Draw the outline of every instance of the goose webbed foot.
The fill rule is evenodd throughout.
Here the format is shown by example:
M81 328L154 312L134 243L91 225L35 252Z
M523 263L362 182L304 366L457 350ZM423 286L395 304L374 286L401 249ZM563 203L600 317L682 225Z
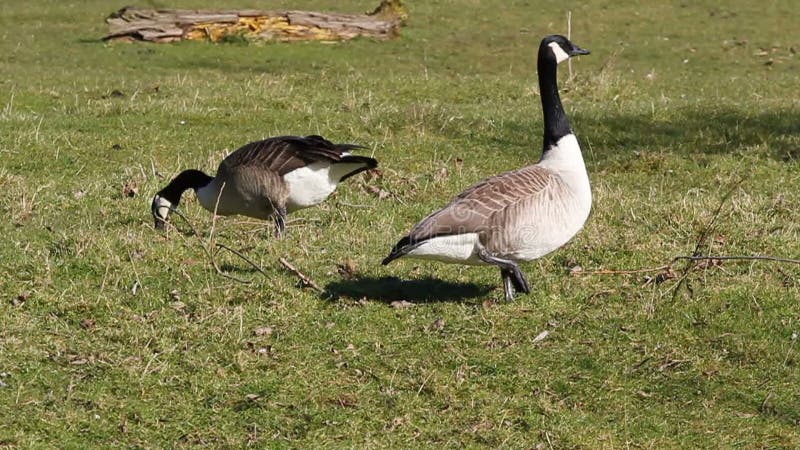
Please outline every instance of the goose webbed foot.
M280 240L285 234L286 222L286 218L287 212L285 207L279 207L275 209L273 218L275 225L276 230L275 233L275 237Z
M506 301L511 301L514 297L514 292L521 292L527 294L531 291L527 280L523 272L517 267L513 269L509 269L501 268L501 273L504 283Z
M507 259L495 257L483 248L480 248L478 252L478 258L489 264L497 266L501 269L501 273L503 280L506 301L512 301L514 297L514 291L521 292L526 294L530 292L528 281L516 262Z

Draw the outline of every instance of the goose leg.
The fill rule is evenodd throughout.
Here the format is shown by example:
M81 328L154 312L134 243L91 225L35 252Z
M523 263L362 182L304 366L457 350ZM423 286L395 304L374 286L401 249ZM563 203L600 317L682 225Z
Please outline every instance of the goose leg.
M513 294L514 290L528 294L530 290L528 282L525 276L520 269L517 263L511 260L496 257L492 255L484 248L480 247L477 254L482 261L497 266L501 269L501 274L503 278L506 297L508 301L513 300Z
M501 269L501 274L503 281L504 285L505 297L506 301L509 302L513 300L514 296L514 290L512 278L512 274L509 270L505 269Z
M530 293L530 288L527 280L523 272L517 267L517 270L512 272L512 280L514 287L518 292L522 292L526 294Z
M286 222L286 218L287 212L285 206L275 208L274 216L274 220L276 229L276 238L281 239L285 232Z

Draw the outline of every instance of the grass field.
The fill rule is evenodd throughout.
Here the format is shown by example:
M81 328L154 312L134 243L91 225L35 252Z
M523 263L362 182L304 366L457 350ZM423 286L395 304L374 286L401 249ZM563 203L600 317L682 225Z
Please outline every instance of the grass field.
M799 14L793 2L712 1L648 2L409 1L410 20L398 40L319 44L103 44L104 16L125 4L101 1L57 2L10 0L0 18L0 234L0 447L171 446L379 447L674 448L701 447L800 448L800 266L790 264L728 261L693 269L683 281L658 274L589 275L578 270L655 268L700 246L702 254L800 257L800 185ZM573 41L593 53L574 61L572 80L561 67L562 99L581 141L594 191L593 213L583 231L564 249L524 266L534 292L504 304L498 271L404 260L382 268L378 262L413 223L476 180L537 160L541 146L541 113L536 85L535 52L543 35L566 31L566 10L573 10ZM214 171L219 158L245 143L275 134L313 134L369 146L382 165L379 176L352 178L324 205L292 215L287 239L274 241L270 224L233 217L213 220L188 193L181 208L200 235L179 219L167 234L155 232L148 208L153 194L183 168ZM367 11L377 2L316 0L261 2L234 0L224 6ZM214 257L222 271L249 284L223 277L213 268L205 251L217 242L240 250L264 269L265 276L229 251ZM296 277L277 264L283 256L327 291L325 295L298 286ZM139 3L162 7L209 7L199 0Z

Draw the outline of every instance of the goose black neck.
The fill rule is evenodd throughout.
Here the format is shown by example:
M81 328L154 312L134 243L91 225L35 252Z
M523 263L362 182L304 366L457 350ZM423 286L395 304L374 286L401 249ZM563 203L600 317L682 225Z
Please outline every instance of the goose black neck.
M197 190L209 184L214 178L201 171L192 169L183 171L176 177L164 188L157 194L175 204L178 204L184 191L191 189Z
M547 46L543 43L539 51L537 64L539 84L544 120L544 151L546 151L551 147L557 143L559 139L571 133L569 121L563 109L559 94L557 80L557 63L553 54Z

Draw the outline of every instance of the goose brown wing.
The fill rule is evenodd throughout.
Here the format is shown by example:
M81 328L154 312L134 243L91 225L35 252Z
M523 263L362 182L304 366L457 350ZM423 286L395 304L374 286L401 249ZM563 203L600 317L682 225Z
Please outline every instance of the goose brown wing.
M442 209L433 213L414 226L408 236L410 244L421 242L437 236L468 233L485 233L502 224L496 223L498 219L504 217L504 212L515 205L528 201L533 197L546 194L548 187L558 183L557 176L550 171L538 166L529 166L524 168L509 172L481 181L463 192Z
M313 135L307 137L291 136L280 136L250 143L238 149L225 158L220 165L220 171L227 171L246 166L256 166L270 170L282 176L294 170L319 161L338 162L352 149L365 147L352 144L335 144L319 136Z

